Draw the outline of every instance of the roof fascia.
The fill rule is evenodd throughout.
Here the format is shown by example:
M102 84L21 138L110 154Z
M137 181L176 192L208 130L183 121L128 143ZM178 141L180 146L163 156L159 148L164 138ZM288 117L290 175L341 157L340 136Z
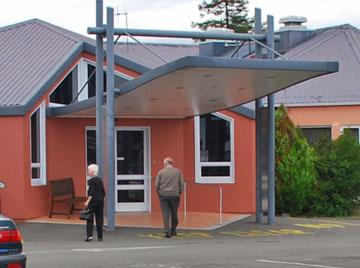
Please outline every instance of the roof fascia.
M149 68L144 66L129 60L122 57L116 54L114 54L114 60L115 64L117 64L129 69L133 70L141 74L142 74L152 69ZM94 45L84 42L84 51L90 53L94 55L96 54L96 49Z
M230 110L243 116L247 117L247 118L255 120L255 112L254 110L244 106L235 106L237 107L230 108Z
M0 116L21 116L25 115L25 106L20 106L20 105L18 106L0 106Z
M96 102L96 98L94 97L92 97L90 98L80 102L70 104L65 106L59 107L48 107L46 110L46 116L51 117L61 116L64 115L78 111L95 106Z

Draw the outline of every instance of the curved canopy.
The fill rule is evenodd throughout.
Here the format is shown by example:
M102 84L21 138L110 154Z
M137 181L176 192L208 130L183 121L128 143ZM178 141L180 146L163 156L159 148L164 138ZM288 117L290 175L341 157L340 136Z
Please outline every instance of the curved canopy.
M135 79L124 84L115 98L115 117L164 118L183 118L217 111L240 105L271 94L303 81L326 74L338 71L338 62L293 61L253 59L236 59L188 56L152 70ZM53 116L74 117L95 117L95 97L88 100L61 107L51 108L49 114Z

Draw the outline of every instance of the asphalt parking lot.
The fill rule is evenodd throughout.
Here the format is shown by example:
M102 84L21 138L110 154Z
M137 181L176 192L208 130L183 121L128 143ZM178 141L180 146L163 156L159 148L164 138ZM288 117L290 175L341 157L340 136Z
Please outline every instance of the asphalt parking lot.
M79 225L28 223L20 223L19 227L24 237L24 249L28 256L28 268L75 267L162 267L166 268L201 267L257 267L262 268L285 267L356 268L360 267L360 218L322 219L293 218L289 217L277 217L275 225L255 224L254 218L251 217L211 231L193 230L179 230L178 236L168 239L164 237L161 229L136 228L119 228L112 232L105 232L103 241L84 242L85 232L85 226Z

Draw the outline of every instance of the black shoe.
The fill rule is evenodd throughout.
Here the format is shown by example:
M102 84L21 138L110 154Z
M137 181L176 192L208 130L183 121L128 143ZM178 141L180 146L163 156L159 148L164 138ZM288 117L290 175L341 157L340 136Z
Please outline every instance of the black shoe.
M93 237L87 237L85 240L85 242L88 242L93 241Z
M177 236L177 232L175 231L171 231L171 235L173 236Z
M98 241L103 241L103 238L98 238Z
M167 238L171 238L171 237L170 233L166 233L164 237Z

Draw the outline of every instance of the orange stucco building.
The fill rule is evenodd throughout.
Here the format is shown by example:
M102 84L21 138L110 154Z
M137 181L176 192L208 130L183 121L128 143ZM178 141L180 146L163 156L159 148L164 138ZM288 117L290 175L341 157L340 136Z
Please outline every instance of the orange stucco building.
M77 116L59 117L49 116L49 108L58 106L67 101L60 91L69 90L74 94L74 83L79 82L84 74L87 79L95 60L94 53L86 45L76 46L85 38L38 20L33 20L0 29L0 40L9 34L19 37L29 31L35 32L32 39L36 48L31 48L31 42L27 48L15 47L24 56L34 53L39 57L42 53L47 56L46 62L25 61L21 74L28 73L26 77L18 78L19 82L34 86L26 92L15 92L14 100L12 94L8 92L2 98L5 107L0 118L0 136L3 142L0 157L0 179L7 186L0 190L2 213L16 219L29 219L49 214L50 195L48 181L66 177L73 177L76 195L86 195L86 166L93 161L95 118ZM195 118L175 119L115 118L117 143L116 154L116 196L116 211L160 211L154 185L156 174L162 167L163 158L168 155L174 158L176 166L183 170L186 183L187 209L193 211L219 211L219 184L223 191L223 212L255 213L255 139L253 118L227 109L200 120L203 127L212 120L219 121L218 128L222 131L231 132L217 156L225 171L220 182L211 179L211 167L207 178L203 176L205 181L196 182ZM143 69L135 64L117 60L115 70L119 81L132 79L142 74ZM121 150L126 151L138 165L130 168ZM91 96L91 84L76 97L85 99ZM55 39L52 45L42 43L49 34ZM202 140L216 137L201 132ZM14 65L21 56L13 53ZM47 73L52 72L56 68L53 77L47 77ZM62 47L61 51L57 50L59 41ZM58 62L62 62L62 68L58 68ZM39 65L44 65L46 70L42 70ZM211 155L200 156L211 159ZM211 154L211 149L205 152ZM24 105L20 102L24 98ZM75 43L75 49L71 48Z
M218 212L221 203L223 212L254 214L256 207L255 111L247 107L229 108L273 93L310 78L336 71L338 67L336 63L303 64L289 63L291 68L279 61L228 59L228 53L237 48L225 46L222 42L199 45L150 45L154 50L158 49L171 63L163 69L164 62L135 44L115 46L115 87L133 86L142 90L134 90L115 101L120 102L115 111L115 212L160 211L159 204L154 185L156 174L162 167L163 158L169 156L173 157L176 166L183 171L186 184L186 208L190 211ZM96 160L96 144L94 106L95 86L95 41L91 39L36 19L0 28L0 42L4 45L0 57L7 66L0 70L0 136L3 143L0 153L0 180L7 186L0 190L2 213L16 219L30 219L49 214L50 203L49 181L66 177L72 177L77 195L85 195L87 186L86 167ZM301 122L301 118L306 112L293 108L290 115ZM162 104L175 112L171 118L161 112ZM158 113L156 117L146 111L155 107ZM189 55L202 55L207 57L183 57ZM138 109L139 115L132 113L134 107ZM173 98L171 102L167 102L169 94Z

